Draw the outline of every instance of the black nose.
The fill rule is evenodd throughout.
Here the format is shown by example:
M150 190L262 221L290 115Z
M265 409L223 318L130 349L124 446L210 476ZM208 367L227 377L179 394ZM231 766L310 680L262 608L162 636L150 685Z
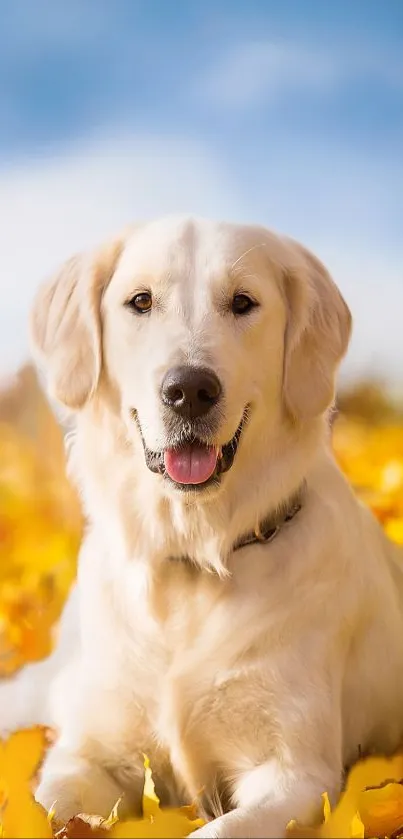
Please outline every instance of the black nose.
M213 371L202 368L190 366L179 366L170 369L164 377L161 389L161 394L163 402L181 416L192 418L200 417L207 413L211 407L215 405L219 399L222 390L219 380Z

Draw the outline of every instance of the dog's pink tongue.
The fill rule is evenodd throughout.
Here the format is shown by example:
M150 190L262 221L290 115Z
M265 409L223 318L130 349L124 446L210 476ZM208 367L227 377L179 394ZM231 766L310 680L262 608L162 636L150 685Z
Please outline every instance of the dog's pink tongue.
M177 483L188 484L200 484L205 482L211 477L215 470L218 456L217 449L213 447L207 447L196 445L189 445L179 449L167 449L164 453L164 462L166 470L170 478Z

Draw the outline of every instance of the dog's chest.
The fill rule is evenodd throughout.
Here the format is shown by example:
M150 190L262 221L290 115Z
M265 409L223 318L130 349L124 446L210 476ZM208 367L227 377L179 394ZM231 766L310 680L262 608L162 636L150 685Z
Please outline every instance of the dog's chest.
M125 599L131 603L127 614L127 626L134 663L137 667L137 658L149 657L150 665L155 666L157 680L166 680L172 678L171 674L198 667L204 657L209 660L217 645L217 639L222 638L231 605L231 594L228 585L212 574L201 572L185 561L171 560L145 586L140 584L135 574L129 579Z
M134 665L133 679L140 702L147 706L147 715L155 737L169 752L173 764L193 794L215 773L214 764L221 762L218 745L227 730L227 746L232 738L236 749L237 731L249 716L251 691L258 707L267 708L262 679L254 686L253 666L255 633L259 626L259 616L248 600L230 582L224 582L210 574L203 575L185 564L177 564L164 570L155 587L151 586L136 612L136 621L132 628L133 636L132 660ZM196 767L190 767L193 754L200 754ZM253 723L259 727L258 712ZM265 710L264 728L268 730Z

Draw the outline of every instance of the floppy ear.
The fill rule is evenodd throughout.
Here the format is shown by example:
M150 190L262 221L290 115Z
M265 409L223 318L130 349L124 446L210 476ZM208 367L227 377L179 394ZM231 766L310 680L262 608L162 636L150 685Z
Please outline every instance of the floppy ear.
M85 254L74 256L64 264L58 274L49 282L40 287L35 298L30 322L33 353L40 363L44 363L51 393L59 402L72 409L81 409L95 391L100 376L102 359L101 342L100 307L102 294L112 275L122 247L122 241L116 241L92 254Z
M335 379L338 366L347 350L351 333L352 320L350 311L341 294L325 268L319 260L301 246L292 242L291 247L296 258L291 267L285 269L285 287L289 313L286 334L284 369L284 396L287 409L293 419L302 420L312 418L324 412L334 401Z

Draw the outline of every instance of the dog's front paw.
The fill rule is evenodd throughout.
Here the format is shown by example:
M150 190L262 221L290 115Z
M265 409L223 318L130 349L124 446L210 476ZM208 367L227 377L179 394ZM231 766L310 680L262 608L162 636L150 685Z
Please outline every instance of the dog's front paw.
M43 780L36 789L35 796L36 801L42 805L48 813L51 810L54 814L57 821L66 822L75 815L86 811L86 806L83 801L84 796L79 778L62 776Z
M244 839L244 837L249 837L249 839L283 839L286 835L286 831L285 827L281 827L277 819L270 819L270 813L263 811L261 814L258 807L255 811L242 811L236 809L208 823L199 829L190 834L189 839L224 839Z
M247 836L250 834L244 832L245 830L245 825L241 825L241 832L235 830L233 819L229 819L227 814L224 816L218 817L208 822L200 828L196 830L189 835L188 839L216 839L232 839L232 837Z
M82 813L100 816L107 818L117 801L121 796L121 790L112 778L104 768L81 758L63 754L56 747L44 765L41 780L34 795L36 799L48 812L51 808L57 821L66 822L75 815Z
M193 832L189 835L188 839L217 839L221 834L217 830L216 823L217 819L213 821L209 822L202 827Z

